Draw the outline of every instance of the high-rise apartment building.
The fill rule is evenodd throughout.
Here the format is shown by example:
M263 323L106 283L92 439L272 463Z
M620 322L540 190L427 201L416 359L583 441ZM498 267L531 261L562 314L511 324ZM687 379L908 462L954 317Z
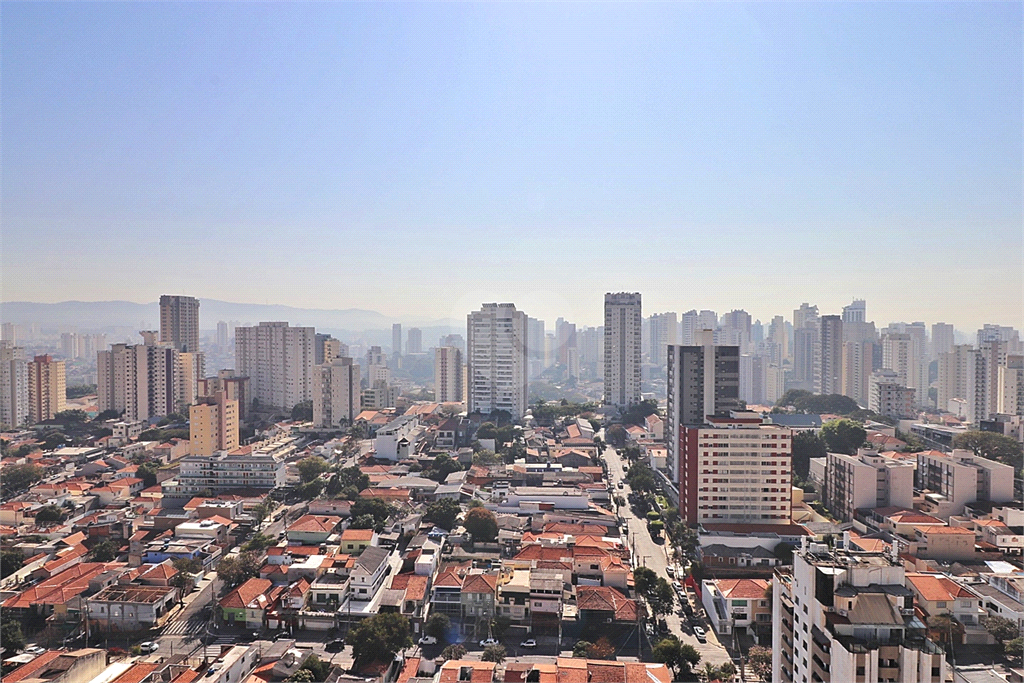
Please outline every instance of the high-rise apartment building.
M1005 362L998 367L997 388L997 413L1004 415L1024 415L1024 356L1016 355L1007 355Z
M940 358L941 354L950 352L955 344L955 333L954 326L950 324L940 322L932 325L931 330L931 358L934 359Z
M238 408L238 418L241 424L249 421L249 409L252 399L249 377L236 376L233 370L225 369L219 371L217 376L201 379L197 385L197 392L199 396L210 396L221 391L225 392L227 399L236 401Z
M817 392L827 395L841 393L842 387L842 355L843 333L843 322L839 315L825 315L820 320L820 385Z
M822 493L824 505L842 522L852 522L858 509L896 506L904 508L912 508L915 473L915 464L911 461L894 459L880 455L877 451L860 448L856 456L831 452L826 454L825 479Z
M820 323L817 306L812 306L804 302L800 308L794 310L793 319L793 360L792 387L809 391L816 391L820 386Z
M422 345L422 331L418 328L411 328L408 330L407 349L407 354L419 354L423 352Z
M599 369L603 370L604 332L603 326L596 327L585 327L578 332L579 356L579 361L582 368L586 368L590 372L596 374Z
M777 569L773 581L772 680L782 683L810 683L817 681L872 683L943 683L946 673L943 650L927 637L928 628L915 613L914 591L907 587L903 564L897 555L850 550L848 535L832 547L827 544L806 542L793 556L793 567Z
M842 323L862 323L866 322L866 300L855 300L851 304L843 307L842 318Z
M869 401L870 393L870 378L873 366L874 343L867 341L847 341L843 343L842 372L840 393L855 400L862 407L866 407Z
M887 333L882 336L882 368L895 372L899 383L908 388L921 389L926 393L927 386L922 384L921 369L921 347L917 340L910 333Z
M681 452L680 435L683 427L704 425L708 415L728 415L731 411L740 410L739 386L740 382L739 348L735 346L713 346L713 331L705 330L696 336L701 345L691 346L678 346L670 345L667 349L667 405L665 438L668 446L667 468L674 481L678 481Z
M261 322L257 327L236 327L235 360L238 375L249 377L253 398L261 404L283 410L290 410L298 403L312 399L312 379L315 356L315 330L311 327L290 327L287 322Z
M218 321L216 331L216 342L218 347L223 348L227 348L230 340L228 323L224 321Z
M995 340L986 341L972 351L974 359L973 368L968 377L968 420L974 424L989 419L997 412L999 387L999 367L1006 364L1011 342Z
M527 409L527 316L509 303L500 304L490 303L467 316L467 357L468 411L486 414L500 410L506 411L515 419L520 419Z
M954 399L967 399L972 385L972 377L975 366L975 351L971 345L954 345L947 351L939 354L938 358L937 395L937 409L945 411L950 409L949 402Z
M112 344L110 350L97 352L98 406L101 411L110 410L122 412L124 421L145 420L177 412L180 406L182 365L179 351L172 346L149 343L138 345ZM147 342L155 342L155 335L147 332L144 336Z
M749 347L751 340L752 318L745 310L734 310L721 316L716 336L716 345L732 345L739 346L742 352Z
M220 451L233 451L239 447L239 418L237 401L228 398L225 391L217 391L211 396L202 396L197 404L189 407L190 455L209 456Z
M642 350L641 327L642 316L641 293L606 293L604 308L604 403L624 407L639 403L641 399L641 358Z
M0 342L0 424L9 427L18 427L26 423L29 419L28 366L24 348L15 346L13 341L5 339Z
M205 355L200 353L179 352L176 356L178 366L177 403L180 407L193 404L200 397L199 382L205 378Z
M160 300L160 342L171 345L178 350L184 352L199 352L199 311L200 303L197 298L186 296L161 295Z
M680 516L690 526L712 523L786 525L791 524L791 495L792 429L764 423L757 413L734 412L730 415L707 417L705 425L680 427L679 433L680 453L678 471Z
M399 322L392 325L392 356L402 356L402 326Z
M464 401L463 394L464 377L462 353L457 347L437 347L435 351L434 373L435 387L435 402L460 402Z
M909 418L914 415L914 409L916 390L906 386L894 370L882 369L872 373L869 382L869 393L868 408L872 411L884 416L898 419Z
M313 417L314 427L318 429L329 429L351 426L361 409L361 367L348 357L341 357L315 367L313 375Z
M37 423L51 419L58 413L66 410L66 388L65 365L64 361L56 361L49 355L38 355L28 365L29 416L31 423Z
M545 325L543 320L528 317L527 324L527 343L528 365L528 377L533 378L538 377L547 366L545 364Z
M1006 353L1019 355L1023 352L1019 332L1014 327L989 324L985 324L982 329L977 330L977 346L981 347L993 342L1001 342L1005 344Z
M577 349L577 332L576 325L558 317L555 328L556 344L557 362L563 366L568 366L569 351L572 349Z
M679 326L677 314L673 312L654 314L649 318L649 334L647 354L650 362L661 368L665 368L667 355L667 346L678 344L677 338Z
M346 356L348 355L348 346L328 334L317 333L315 336L315 352L314 365L330 364L334 359Z

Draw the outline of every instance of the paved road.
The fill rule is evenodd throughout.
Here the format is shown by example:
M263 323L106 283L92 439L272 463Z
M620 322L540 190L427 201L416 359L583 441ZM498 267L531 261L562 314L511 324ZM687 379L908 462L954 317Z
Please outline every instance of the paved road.
M645 520L636 517L628 504L618 508L618 513L624 521L623 529L626 534L633 558L636 566L644 566L652 570L658 575L668 579L667 568L669 564L666 554L666 545L655 543L648 532ZM709 662L718 665L732 660L725 648L711 640L707 643L700 643L693 634L685 618L681 618L675 613L665 616L670 631L684 642L695 647L702 657L701 662ZM604 459L608 466L609 475L614 482L616 493L628 499L630 491L628 484L620 491L617 487L617 483L624 480L624 469L622 460L616 450L609 446L604 453ZM711 629L705 624L706 631Z

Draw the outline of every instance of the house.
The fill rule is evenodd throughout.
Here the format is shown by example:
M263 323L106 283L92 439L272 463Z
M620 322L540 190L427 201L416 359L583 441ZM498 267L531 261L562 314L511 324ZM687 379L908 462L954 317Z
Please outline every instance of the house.
M982 600L968 589L945 575L910 572L905 573L906 584L915 594L914 605L923 612L925 624L930 617L948 614L965 627L961 644L990 644L994 640L981 624L981 620L986 614Z
M772 602L769 592L770 580L758 578L736 578L734 579L705 579L702 583L701 599L706 613L716 633L723 635L748 632L755 637L758 643L771 642Z
M486 632L487 625L493 620L495 613L495 606L499 573L480 570L471 570L466 576L462 584L461 601L464 633L472 633L474 638L482 632Z
M639 607L636 601L628 598L615 588L600 586L577 586L577 603L578 619L585 633L613 632L617 633L623 630L636 628Z
M410 621L414 635L420 633L426 612L426 600L429 581L429 577L410 573L404 573L393 576L391 590L402 592L399 613Z
M258 598L271 590L272 581L261 578L251 578L233 590L226 596L220 600L219 605L221 609L221 620L225 623L236 625L247 624L247 610L250 604L255 604Z
M975 535L972 530L960 527L950 527L942 525L923 525L915 528L912 537L914 541L911 547L911 552L921 559L929 559L945 561L970 560L975 554Z
M378 541L378 537L376 533L373 529L356 529L348 528L343 531L341 535L341 551L351 555L359 555L368 547L377 545Z
M166 620L167 612L177 603L179 590L174 587L155 585L142 586L132 585L110 585L88 599L88 612L90 624L98 630L121 631L133 631L156 628L162 625Z
M761 546L746 548L716 543L697 547L698 559L705 568L708 575L720 575L731 572L735 574L742 573L750 577L752 571L756 574L763 573L766 577L771 575L774 567L782 564L782 560L777 557L773 552Z
M497 663L491 662L486 662L471 660L448 660L443 663L435 677L435 683L490 683L495 680Z
M360 602L371 601L382 585L388 566L389 550L376 546L368 546L356 559L350 576L348 598Z
M329 515L311 515L307 514L295 521L287 530L287 537L289 541L305 545L319 545L326 542L334 533L341 521L340 517Z
M3 676L4 683L19 683L31 681L35 683L74 683L80 681L90 681L102 674L107 665L107 653L104 649L87 648L68 651L49 650Z
M439 568L433 582L431 597L431 611L437 611L456 618L462 615L462 605L461 594L465 578L469 570L471 563L451 563L443 565Z

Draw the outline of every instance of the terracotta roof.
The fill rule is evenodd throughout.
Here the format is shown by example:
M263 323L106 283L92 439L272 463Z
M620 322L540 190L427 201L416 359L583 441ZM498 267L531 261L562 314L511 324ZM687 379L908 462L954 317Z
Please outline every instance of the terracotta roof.
M933 574L913 573L907 573L906 577L925 601L952 601L962 597L973 599L976 598L970 591L945 576Z
M478 574L470 574L466 578L463 585L463 592L468 593L495 594L498 581L498 575L489 573L482 573Z
M943 525L927 525L921 525L916 527L917 530L924 534L960 535L969 535L973 537L974 533L972 530L960 527L951 527Z
M128 669L115 679L112 683L141 683L155 671L161 665L156 663L135 663Z
M636 602L628 598L617 590L611 587L603 586L577 586L577 606L580 611L586 610L614 612L615 621L635 621L637 617L637 609Z
M374 529L355 529L349 528L344 530L341 536L341 541L371 541L374 534Z
M391 589L405 590L405 599L417 601L425 601L428 583L428 577L411 573L396 574L392 580Z
M490 683L493 679L496 663L471 660L448 660L442 666L437 679L438 683L457 683L466 679L459 677L462 669L467 668L471 670L469 679L470 683Z
M240 586L232 591L224 598L219 603L222 608L233 609L243 609L257 597L264 594L271 588L272 584L271 580L260 578L251 578Z
M191 683L201 677L201 674L197 671L193 669L186 669L172 679L172 683Z
M123 567L123 563L79 563L10 598L2 604L5 609L28 609L37 604L63 605L70 599L79 595L86 590L91 579L110 568Z
M421 661L419 657L410 657L405 660L404 665L395 682L396 683L407 683L412 678L416 677L419 667L420 661Z
M323 532L330 533L336 528L341 521L341 517L331 516L309 515L304 515L289 527L287 531L306 532Z
M43 671L51 662L61 656L62 652L54 650L49 650L31 661L4 675L3 679L5 683L14 683L25 679L34 678L39 678L33 674Z
M763 579L754 579L742 578L740 579L720 579L716 581L717 588L727 599L757 599L764 598L770 581Z
M562 560L573 557L573 551L567 548L546 547L541 545L536 544L524 547L514 558L516 560Z

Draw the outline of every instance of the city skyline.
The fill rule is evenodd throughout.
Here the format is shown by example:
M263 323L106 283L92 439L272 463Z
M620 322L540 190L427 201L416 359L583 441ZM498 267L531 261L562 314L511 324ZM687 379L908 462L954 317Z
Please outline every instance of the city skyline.
M945 321L970 331L989 321L1022 328L1021 5L1013 3L858 4L386 5L325 3L272 5L4 3L2 29L3 301L152 300L170 291L231 301L379 311L395 320L422 314L456 321L485 302L513 302L534 317L599 325L603 291L640 291L647 312L744 309L764 321L811 301L826 315L864 297L875 321ZM311 272L340 272L361 287L311 287ZM428 293L423 281L444 283L443 297ZM387 278L376 249L387 248Z

